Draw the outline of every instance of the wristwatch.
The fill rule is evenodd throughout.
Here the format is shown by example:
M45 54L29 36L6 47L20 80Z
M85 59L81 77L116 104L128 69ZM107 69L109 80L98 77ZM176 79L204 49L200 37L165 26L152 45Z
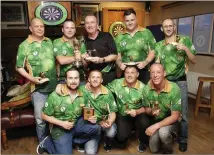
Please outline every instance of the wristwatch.
M103 56L103 62L105 62L105 58Z

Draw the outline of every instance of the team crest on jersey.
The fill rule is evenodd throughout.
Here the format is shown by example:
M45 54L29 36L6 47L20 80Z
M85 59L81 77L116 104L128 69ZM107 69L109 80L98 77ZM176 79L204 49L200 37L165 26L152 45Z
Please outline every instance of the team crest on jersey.
M64 112L66 108L64 107L62 107L60 108L61 112Z
M54 48L54 52L57 52L57 48Z
M48 102L46 102L45 105L45 107L48 107Z
M127 43L125 41L121 43L122 46L126 46Z
M162 55L161 58L164 59L165 59L165 55Z
M66 55L67 53L67 51L65 50L63 50L63 55Z
M39 55L38 54L38 51L34 51L33 54L35 56Z

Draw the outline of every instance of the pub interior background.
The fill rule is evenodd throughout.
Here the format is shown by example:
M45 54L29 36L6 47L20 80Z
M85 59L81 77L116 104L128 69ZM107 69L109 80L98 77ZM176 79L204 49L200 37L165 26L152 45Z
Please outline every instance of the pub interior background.
M133 2L129 1L119 1L115 2L107 1L52 1L61 4L66 10L67 15L66 18L74 20L76 22L77 30L76 36L80 38L84 33L84 26L82 18L84 18L84 14L87 13L87 8L93 9L97 10L97 16L99 16L99 21L100 29L105 32L110 32L113 36L115 32L114 27L115 22L122 21L123 17L123 11L128 8L134 8L137 13L139 25L149 28L153 33L157 41L163 39L163 35L160 30L162 20L166 18L172 18L178 26L177 33L188 35L192 40L197 52L195 65L190 64L189 69L189 80L193 81L195 80L196 84L191 84L188 90L190 94L194 98L197 92L197 77L201 75L206 76L214 76L214 2L210 1L153 1L137 1ZM4 94L8 88L8 87L15 83L20 76L15 72L15 66L17 50L20 43L25 40L30 32L28 28L29 26L29 21L35 16L37 9L41 3L45 3L45 1L3 1L1 3L2 10L1 8L1 94L2 100L6 100L8 98L3 98ZM62 36L61 28L61 24L57 25L45 25L45 36L54 39L58 38ZM204 97L209 97L208 93L204 92Z

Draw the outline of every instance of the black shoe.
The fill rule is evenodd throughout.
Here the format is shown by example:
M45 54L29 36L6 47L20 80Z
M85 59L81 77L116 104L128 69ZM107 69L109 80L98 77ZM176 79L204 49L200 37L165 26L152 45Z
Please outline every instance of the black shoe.
M107 153L108 152L111 150L111 145L109 145L105 143L104 144L104 149Z
M138 151L142 153L143 152L146 150L146 145L142 143L140 143L137 149L138 149Z
M40 145L41 144L38 145L36 150L37 154L43 154L45 152L45 148L44 150Z
M181 143L183 142L179 143L179 149L182 153L183 152L187 151L187 143Z
M84 153L85 152L84 145L78 144L80 145L76 144L75 143L75 148L76 148L78 152Z

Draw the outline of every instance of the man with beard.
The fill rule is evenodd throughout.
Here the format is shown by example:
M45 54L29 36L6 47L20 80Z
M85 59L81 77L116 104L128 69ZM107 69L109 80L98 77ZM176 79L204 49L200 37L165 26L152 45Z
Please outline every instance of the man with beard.
M85 100L86 98L86 107L90 107L94 108L94 116L89 117L89 121L99 125L104 133L104 148L107 152L111 150L112 141L116 134L116 124L114 123L116 116L117 108L113 95L109 89L102 85L103 80L102 75L102 73L98 70L93 70L89 72L88 82L89 82L86 86L82 88L84 95ZM94 147L94 151L98 149L98 140L96 143L92 144L91 143L91 147Z
M76 39L75 35L76 31L75 23L72 21L65 21L62 28L63 36L53 41L54 48L54 52L56 57L57 63L57 72L58 78L60 82L64 82L65 76L65 72L74 65L76 65L73 63L77 60L82 61L82 59L81 54L82 56L85 52L86 54L86 48L84 44L85 43L81 43ZM85 80L84 79L82 75L84 74L82 69L81 71L81 81ZM79 43L79 45L75 45L75 42ZM85 66L84 60L83 63ZM74 47L77 46L79 47Z
M55 88L57 83L56 74L55 62L53 50L53 46L51 40L48 38L44 37L44 24L42 20L38 18L35 18L31 20L29 28L32 34L28 36L28 38L20 44L17 55L16 68L19 73L31 82L31 93L32 103L34 107L34 114L36 122L36 129L38 138L40 143L37 148L37 152L38 154L42 153L45 149L50 153L54 153L54 148L49 147L45 144L49 143L50 138L47 136L48 132L46 124L41 118L41 113L48 96Z
M115 43L110 33L106 32L102 32L98 30L98 26L97 19L94 15L87 15L85 18L85 29L87 33L86 37L85 35L84 37L86 48L89 54L85 59L86 59L88 63L88 67L89 71L92 70L96 70L94 69L101 71L104 76L103 77L103 84L105 85L110 82L116 78L116 72L115 67L114 65L117 58L117 51Z
M152 125L146 129L146 133L149 137L150 135L149 146L152 153L158 153L160 146L162 150L163 149L161 153L168 154L169 154L173 153L172 146L173 138L173 134L176 134L177 128L177 122L179 118L181 109L181 98L180 89L177 85L176 83L168 81L169 80L165 79L166 73L162 65L158 63L154 63L150 68L150 75L151 79L145 87L144 86L143 93L143 97L145 101L146 105L146 113L152 117Z
M194 64L195 62L195 56L196 52L194 46L191 41L189 37L176 35L176 27L174 23L171 19L165 19L162 24L162 31L163 31L165 35L165 39L161 41L156 44L155 50L157 54L156 56L157 62L159 62L163 65L166 72L166 78L171 81L174 82L180 87L181 91L181 98L182 114L182 118L180 124L179 150L183 152L187 151L188 139L188 90L187 85L186 74L188 70L188 63L189 61Z
M138 149L139 152L144 152L148 143L148 137L145 133L146 128L149 126L149 120L146 114L145 113L144 105L144 101L142 97L142 93L144 86L144 84L138 80L139 72L138 73L138 68L135 66L126 66L124 73L125 78L117 79L107 85L107 86L114 94L115 95L118 108L118 111L116 119L117 131L117 135L116 137L118 142L124 146L127 144L129 138L134 126L137 130L138 136L140 143L137 149Z
M118 53L117 64L119 68L120 68L123 72L126 67L127 64L131 62L135 62L136 63L138 68L139 68L139 78L137 78L145 84L149 81L149 73L148 71L149 63L154 59L155 55L154 50L155 42L156 42L154 37L150 30L149 30L138 25L138 21L136 16L136 12L132 9L129 9L124 12L124 22L126 26L126 31L123 33L116 36L115 40L117 48Z
M50 94L44 108L43 109L42 118L52 124L51 133L56 150L55 154L72 154L72 148L73 138L76 132L84 132L84 129L88 129L86 133L90 136L84 138L81 142L90 143L94 141L99 138L99 129L97 126L93 126L89 124L83 126L82 119L78 119L82 114L82 106L85 102L83 95L79 88L80 81L80 77L79 73L76 69L72 68L66 72L65 84L59 84L54 92ZM88 151L88 153L86 148L86 154L90 154L95 152Z

